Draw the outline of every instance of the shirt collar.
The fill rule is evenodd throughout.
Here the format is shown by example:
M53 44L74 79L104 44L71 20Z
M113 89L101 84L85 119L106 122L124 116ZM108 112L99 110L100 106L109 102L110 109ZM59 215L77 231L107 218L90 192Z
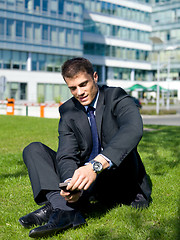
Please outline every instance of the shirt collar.
M99 89L98 92L96 96L89 106L91 106L96 109L97 105L97 103L99 96ZM88 106L84 106L87 112L87 110Z

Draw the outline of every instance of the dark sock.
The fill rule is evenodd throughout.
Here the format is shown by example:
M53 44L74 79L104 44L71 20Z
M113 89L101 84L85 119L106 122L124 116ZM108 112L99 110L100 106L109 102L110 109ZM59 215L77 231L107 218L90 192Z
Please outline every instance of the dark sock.
M67 211L71 211L74 210L74 209L67 205L67 203L65 199L60 195L60 191L51 191L47 193L46 196L47 200L51 203L53 209L56 210L54 209L59 209Z

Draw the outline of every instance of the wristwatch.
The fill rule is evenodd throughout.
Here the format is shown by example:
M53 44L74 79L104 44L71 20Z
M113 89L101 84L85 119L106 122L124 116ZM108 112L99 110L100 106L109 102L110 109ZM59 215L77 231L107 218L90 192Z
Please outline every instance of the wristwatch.
M103 167L101 163L97 161L93 160L92 159L89 163L93 164L92 165L93 171L98 174L103 171Z

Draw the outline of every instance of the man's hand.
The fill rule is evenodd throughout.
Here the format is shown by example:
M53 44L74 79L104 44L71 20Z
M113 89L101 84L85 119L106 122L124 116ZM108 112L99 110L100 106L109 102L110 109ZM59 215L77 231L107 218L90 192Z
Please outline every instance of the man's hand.
M72 203L78 201L81 195L83 190L87 190L91 184L95 181L96 177L97 174L93 171L91 163L87 165L79 168L74 172L74 174L67 187L66 188L67 191L65 191L61 190L60 195L64 197L67 202ZM73 193L74 190L80 190L77 192Z
M93 171L92 164L88 164L79 168L75 171L73 176L68 185L66 188L67 191L65 191L61 190L60 194L65 198L65 200L71 203L78 201L78 200L80 197L83 190L87 190L94 181L96 180L97 175L98 174ZM109 167L109 163L100 155L98 155L94 160L98 161L103 165L103 169L105 169ZM80 190L80 191L73 194L74 189L75 190Z
M79 200L80 197L82 192L81 191L75 192L76 193L61 190L60 195L65 198L65 200L69 202L69 203L73 203Z
M93 171L91 163L87 165L83 166L79 168L75 171L73 176L70 182L67 187L67 191L70 190L70 191L77 190L87 190L90 186L95 180L97 176L97 174Z

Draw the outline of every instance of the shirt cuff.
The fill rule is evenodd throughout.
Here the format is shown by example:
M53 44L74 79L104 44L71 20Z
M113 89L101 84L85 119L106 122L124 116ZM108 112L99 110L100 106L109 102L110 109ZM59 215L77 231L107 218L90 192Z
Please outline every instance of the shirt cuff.
M64 181L65 182L70 182L72 178L69 178Z
M108 158L102 154L98 154L100 155L111 165L106 169L110 169L113 165L112 161Z

